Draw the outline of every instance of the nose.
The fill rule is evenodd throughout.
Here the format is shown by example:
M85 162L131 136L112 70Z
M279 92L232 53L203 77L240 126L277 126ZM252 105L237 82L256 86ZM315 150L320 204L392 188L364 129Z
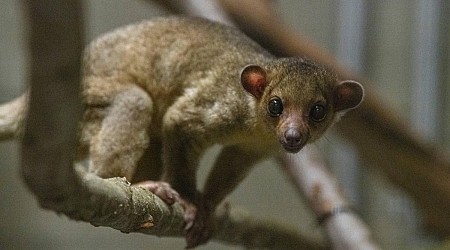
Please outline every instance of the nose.
M301 145L302 141L302 136L300 132L296 129L292 128L289 128L289 129L285 131L284 138L286 145L290 147L297 147Z

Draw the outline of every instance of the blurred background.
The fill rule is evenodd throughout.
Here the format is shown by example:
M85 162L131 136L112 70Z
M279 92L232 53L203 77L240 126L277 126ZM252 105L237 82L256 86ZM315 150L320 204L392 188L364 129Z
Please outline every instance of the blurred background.
M428 143L436 145L445 153L450 152L450 69L450 2L443 0L396 0L392 1L344 0L313 1L308 0L282 0L274 4L281 18L295 30L311 39L335 55L348 69L371 80L378 95L397 116L411 124L418 136ZM183 249L184 239L161 238L138 234L124 234L110 228L96 228L87 223L71 221L50 211L42 210L21 180L19 169L19 146L17 142L0 142L0 249ZM316 146L328 154L330 162L347 195L371 229L375 238L384 249L433 249L439 242L435 237L425 231L421 225L422 217L414 202L403 192L392 184L374 168L361 166L356 148L332 131ZM320 238L323 234L315 222L315 218L273 161L266 161L253 171L250 175L228 199L233 205L238 205L247 209L256 216L269 217L292 224L301 231ZM26 44L27 23L20 0L2 0L0 11L0 103L13 99L24 91L27 80L27 63L29 59ZM85 0L86 43L103 33L122 25L157 16L170 14L149 1L133 0ZM212 242L198 249L233 249L237 248ZM202 168L207 169L211 160L218 151L214 147L203 161Z

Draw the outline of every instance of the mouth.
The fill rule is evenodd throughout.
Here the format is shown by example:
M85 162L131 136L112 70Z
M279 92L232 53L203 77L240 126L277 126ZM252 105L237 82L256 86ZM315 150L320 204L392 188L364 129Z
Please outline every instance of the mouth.
M289 144L282 143L282 145L286 152L294 154L299 152L304 146L304 144L296 145L287 145Z

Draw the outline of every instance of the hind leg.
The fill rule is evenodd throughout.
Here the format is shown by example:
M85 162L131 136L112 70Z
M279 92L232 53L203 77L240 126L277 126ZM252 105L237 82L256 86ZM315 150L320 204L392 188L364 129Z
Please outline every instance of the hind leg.
M89 171L94 173L103 178L118 177L125 177L130 181L134 173L138 162L147 147L149 142L149 138L147 130L150 124L153 110L153 104L149 95L144 91L137 87L132 87L121 92L115 96L111 104L106 111L106 115L102 121L99 132L92 138L90 146L90 154Z

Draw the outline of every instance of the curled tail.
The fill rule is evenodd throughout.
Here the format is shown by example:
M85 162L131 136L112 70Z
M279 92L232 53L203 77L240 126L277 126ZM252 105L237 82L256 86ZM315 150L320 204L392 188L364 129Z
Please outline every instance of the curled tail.
M23 123L26 115L27 107L27 100L28 94L23 94L23 95L9 102L0 105L0 141L9 139L18 138L21 134L23 130Z

